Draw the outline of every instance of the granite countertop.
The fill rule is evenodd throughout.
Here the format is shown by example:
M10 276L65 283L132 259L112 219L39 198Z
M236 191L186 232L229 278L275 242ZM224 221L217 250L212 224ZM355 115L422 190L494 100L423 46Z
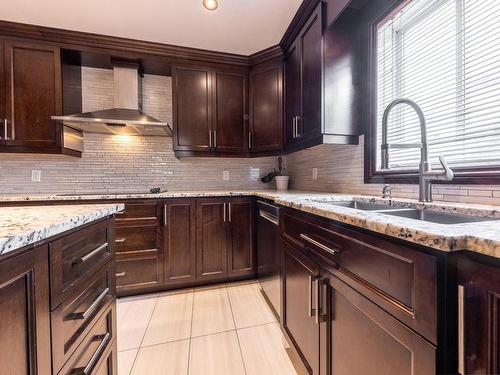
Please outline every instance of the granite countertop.
M111 215L124 209L124 204L116 204L69 205L8 207L0 207L0 255L4 254L75 228Z
M298 191L256 190L217 190L189 191L172 191L156 194L145 194L135 193L118 195L106 193L95 195L73 195L69 196L45 195L16 196L10 195L0 196L0 202L42 201L47 200L51 201L117 199L155 199L179 197L251 196L255 196L272 200L278 204L327 218L414 243L447 252L462 250L467 250L500 258L500 210L500 206L445 203L443 202L423 203L410 199L396 198L392 200L387 200L377 197L356 195ZM384 214L380 212L367 211L332 205L331 202L353 200L389 204L397 208L415 208L433 211L478 216L493 219L488 221L447 225L416 220Z

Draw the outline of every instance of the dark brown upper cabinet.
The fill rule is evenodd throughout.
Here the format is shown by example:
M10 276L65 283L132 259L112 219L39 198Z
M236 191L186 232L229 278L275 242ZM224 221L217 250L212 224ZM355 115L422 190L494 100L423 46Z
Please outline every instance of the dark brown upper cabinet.
M174 127L173 144L174 151L211 151L213 147L212 143L213 117L212 113L213 109L212 72L210 68L194 67L186 67L174 66L172 73L173 103L173 123Z
M281 57L271 61L256 65L251 68L249 75L250 92L249 95L249 109L250 113L249 124L250 128L249 135L249 148L251 153L278 152L282 150L283 144L283 62Z
M320 2L286 51L285 66L285 151L290 152L324 143L351 144L358 144L358 131L356 122L352 120L352 113L355 107L353 96L353 81L356 71L353 67L354 59L349 59L354 49L356 41L354 37L349 38L336 30L340 18L327 27L325 19L327 14L325 2ZM337 42L349 45L337 47Z
M2 55L0 59L0 113L2 122L0 128L0 152L55 153L63 153L79 157L80 152L70 150L64 147L63 126L50 119L52 115L60 115L62 111L62 73L60 48L53 45L39 42L28 42L15 39L0 40L0 51Z
M211 67L195 67L173 66L173 92L174 150L178 156L200 155L237 154L248 153L248 127L247 122L248 82L246 69L238 70L223 70Z

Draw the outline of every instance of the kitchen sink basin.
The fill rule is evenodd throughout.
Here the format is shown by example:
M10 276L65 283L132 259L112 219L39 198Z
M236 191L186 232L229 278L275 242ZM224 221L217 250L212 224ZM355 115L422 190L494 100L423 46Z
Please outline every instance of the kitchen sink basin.
M498 220L490 218L449 213L437 212L428 210L412 209L403 209L401 210L396 210L388 212L384 212L384 214L389 215L410 219L436 223L443 224L456 224L478 222L491 221Z
M362 201L351 200L349 201L316 201L319 203L324 203L336 206L344 207L362 210L369 211L380 211L389 210L402 209L397 207L379 203L364 202Z

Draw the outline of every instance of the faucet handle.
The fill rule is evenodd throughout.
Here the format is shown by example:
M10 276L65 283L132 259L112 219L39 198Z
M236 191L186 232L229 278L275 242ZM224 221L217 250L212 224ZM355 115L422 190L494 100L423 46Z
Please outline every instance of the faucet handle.
M440 163L444 170L444 175L442 175L442 178L447 181L451 181L454 177L454 173L453 171L448 165L444 157L445 156L439 156L439 159Z

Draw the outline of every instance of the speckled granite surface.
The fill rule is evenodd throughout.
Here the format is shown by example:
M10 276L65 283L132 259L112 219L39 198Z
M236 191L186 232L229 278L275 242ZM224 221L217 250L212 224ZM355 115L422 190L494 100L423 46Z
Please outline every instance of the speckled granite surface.
M74 205L48 206L0 207L0 255L4 254L75 228L111 215L124 209L124 204L97 204L95 205Z
M255 190L209 190L205 191L173 191L157 194L136 194L116 195L110 194L92 195L56 196L0 196L0 202L55 200L122 199L143 198L150 198L154 199L178 197L250 196L255 196L273 200L278 204L352 225L425 246L444 251L468 250L500 258L500 220L494 221L500 218L500 206L443 203L439 202L431 203L423 203L413 200L396 198L390 201L375 197L340 194L297 191ZM384 214L380 212L358 210L345 207L335 206L329 203L336 201L347 201L352 199L369 202L389 204L397 208L415 208L440 212L479 216L493 219L487 221L447 225L421 221Z

